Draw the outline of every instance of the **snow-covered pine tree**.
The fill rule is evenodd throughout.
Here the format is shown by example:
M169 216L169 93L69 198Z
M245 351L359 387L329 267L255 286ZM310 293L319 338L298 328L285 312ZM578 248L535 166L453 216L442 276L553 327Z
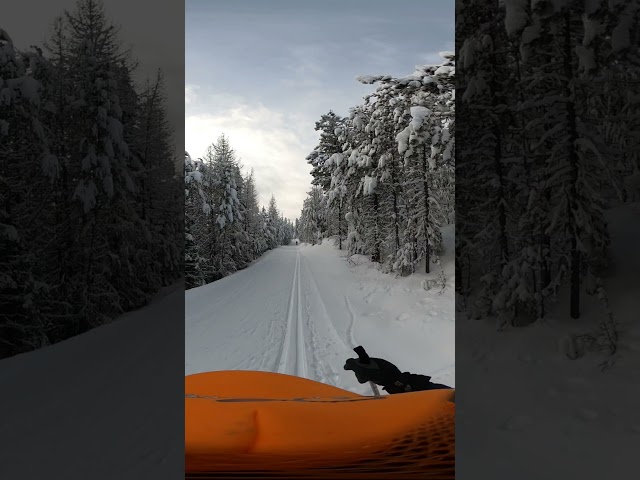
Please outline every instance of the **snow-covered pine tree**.
M509 178L513 162L507 162L504 145L509 118L504 111L504 98L510 79L508 73L503 71L503 59L509 50L505 46L505 33L499 22L504 18L504 10L496 4L487 5L480 2L471 1L465 3L460 18L472 19L474 14L480 17L474 19L475 31L466 32L466 39L459 53L459 76L462 87L459 115L465 119L465 125L474 125L458 142L457 149L459 153L456 168L460 181L456 182L456 209L461 221L456 231L456 243L457 263L459 270L468 273L458 282L461 286L469 283L469 275L473 272L482 271L482 291L475 292L478 304L484 312L491 307L496 294L495 289L511 254L509 226L515 204L509 196L511 192Z
M121 312L141 306L164 284L181 275L182 251L175 244L183 234L179 215L182 204L179 183L172 183L175 168L161 172L152 180L144 179L146 192L155 198L162 197L164 202L142 204L137 196L142 190L142 165L137 144L143 111L141 98L133 82L133 64L119 42L117 27L108 20L102 3L96 0L79 0L73 9L56 20L44 51L38 47L28 52L13 52L24 70L6 86L7 72L3 73L3 100L11 100L3 106L11 119L23 118L20 143L13 143L11 122L0 123L2 137L3 160L10 161L12 154L20 164L20 176L10 177L13 191L9 216L22 244L17 251L34 252L28 260L35 296L25 293L26 305L33 301L31 334L24 336L17 334L11 340L10 354L65 339L106 321ZM174 164L174 154L164 147L154 152L154 161ZM3 35L3 65L7 63L7 55L8 35ZM154 113L161 124L164 113L159 107ZM24 114L26 106L31 112L28 119ZM152 218L165 219L161 226ZM171 141L171 134L164 136L166 143Z
M376 213L377 194L374 190L372 195L365 195L361 193L364 186L362 169L369 170L372 166L367 157L360 159L360 148L362 143L368 135L365 128L369 121L370 114L366 104L350 108L349 119L346 123L346 132L347 142L344 154L348 159L346 172L342 179L342 184L346 189L344 196L346 200L346 210L345 219L347 223L347 248L350 254L363 254L370 255L373 261L380 262L381 258L381 244L380 229L378 223L379 217ZM371 205L373 205L374 215L369 214ZM372 185L369 180L368 186ZM369 101L365 97L365 102Z
M129 52L122 49L118 37L118 28L107 19L102 3L95 0L79 0L74 11L65 12L70 69L68 78L77 94L70 113L74 116L74 127L69 131L71 144L76 146L68 151L70 165L77 175L72 182L73 197L78 203L78 210L71 212L78 220L82 233L77 239L73 251L80 253L72 260L74 272L83 271L75 285L80 307L78 311L81 332L121 312L144 304L146 297L134 271L136 265L145 265L136 259L146 251L146 241L151 241L151 235L135 206L135 193L139 190L133 177L140 166L138 159L132 155L125 137L120 93L132 91L129 61ZM121 239L117 243L109 240L112 236ZM148 287L156 290L161 285L153 284ZM148 272L149 278L158 278L152 272ZM137 105L129 103L128 107L133 110Z
M24 55L16 51L8 33L0 29L0 336L4 339L0 348L0 357L6 356L39 347L51 343L45 317L47 306L49 285L39 280L40 271L36 259L36 252L31 249L33 240L30 229L30 222L42 216L40 204L43 195L52 192L51 179L55 178L57 160L49 151L48 136L42 121L41 109L43 105L43 84L27 73L32 67L35 72L37 67L36 62L41 58L39 54ZM45 176L41 175L46 167L51 167Z
M210 271L207 277L207 283L223 277L237 270L236 257L237 253L235 243L237 230L241 227L242 215L240 202L238 197L236 177L239 173L236 156L227 138L222 134L216 142L209 147L205 160L208 171L208 189L207 193L212 209L207 220L208 232L205 242L205 250L211 262Z
M275 197L272 195L269 202L267 213L267 224L269 233L268 240L268 245L270 249L276 248L279 244L278 232L279 228L279 212L277 208L277 203Z
M311 190L308 192L308 196L303 203L303 207L300 219L301 231L299 232L301 241L314 245L322 242L322 232L325 224L326 210L322 207L327 203L322 201L324 196L321 187L313 186Z
M454 210L453 199L453 151L454 139L453 132L454 104L453 83L455 62L453 54L444 51L443 56L445 60L442 65L419 67L414 75L421 78L429 79L427 85L431 85L431 92L421 89L414 94L406 94L407 101L397 103L396 115L398 126L407 125L396 136L399 153L403 155L404 162L403 169L406 210L406 228L403 241L402 266L414 271L417 263L424 259L427 274L432 259L439 263L437 255L441 248L441 240L440 228L452 220Z
M349 253L365 253L377 262L384 262L389 271L412 272L425 255L440 248L440 226L453 219L453 77L454 71L453 54L449 54L442 65L431 67L418 67L413 75L396 79L389 76L362 76L357 79L366 84L379 83L375 92L365 97L363 105L351 108L349 118L341 118L331 112L323 116L316 126L322 132L319 144L306 159L312 166L313 184L322 188L321 192L311 191L300 217L299 231L306 240L310 237L309 230L319 230L322 235L338 235L338 246L346 235ZM436 111L432 117L412 120L411 111L418 112L428 102ZM424 123L423 137L408 126L410 122L419 130L418 123ZM422 158L413 147L421 141L424 145ZM325 211L324 219L316 215L315 211ZM426 138L430 141L427 160ZM315 208L315 200L317 196L320 208ZM427 164L431 167L427 176ZM433 184L431 190L425 186ZM321 205L327 201L327 208Z
M261 225L258 195L255 182L253 169L250 174L245 179L245 196L246 200L244 220L249 237L252 244L253 258L256 258L265 251L265 247L262 243L261 234Z
M184 226L185 238L185 288L192 288L206 284L206 277L207 263L202 250L202 242L205 219L210 215L211 207L204 191L206 179L203 174L204 163L197 161L193 161L189 154L185 152L184 172L185 176L185 211L184 216L185 222Z

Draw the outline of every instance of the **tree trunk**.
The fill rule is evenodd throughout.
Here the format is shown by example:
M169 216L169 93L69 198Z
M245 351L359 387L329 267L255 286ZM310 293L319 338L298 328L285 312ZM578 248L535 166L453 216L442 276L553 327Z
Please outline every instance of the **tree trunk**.
M496 142L494 151L495 165L496 171L499 181L498 204L499 239L500 251L500 264L501 272L508 262L509 253L508 252L508 244L506 228L506 213L504 204L505 196L501 157L502 152L501 149L501 133L498 127L493 131L496 136Z
M342 250L342 203L341 199L339 199L338 208L338 228L339 246L339 250Z
M570 213L574 210L577 199L578 165L578 158L575 146L575 142L577 138L577 132L575 108L572 98L571 83L573 79L572 63L572 49L570 29L570 13L565 13L565 21L564 68L566 77L565 94L568 100L566 104L569 140L568 146L569 150L569 162L571 169L571 178L569 204ZM572 318L576 319L580 317L580 264L581 262L580 253L577 248L577 239L578 233L574 218L570 219L571 231L571 259L570 314Z
M428 173L426 151L426 143L423 146L423 180L424 202L424 223L425 245L425 273L430 273L430 250L428 234L428 226L430 209L428 200L429 194L428 180L427 173Z
M540 242L539 245L539 257L541 262L540 266L541 270L538 275L538 293L539 297L538 302L538 316L540 320L544 318L546 313L545 310L545 298L543 292L544 289L548 283L545 283L547 272L547 264L546 260L544 256L545 249L544 240L544 235L542 232L539 237Z
M374 228L374 251L372 257L372 261L379 263L381 262L381 255L378 237L379 231L378 233L379 217L379 208L378 197L376 193L373 194L374 206L375 223Z

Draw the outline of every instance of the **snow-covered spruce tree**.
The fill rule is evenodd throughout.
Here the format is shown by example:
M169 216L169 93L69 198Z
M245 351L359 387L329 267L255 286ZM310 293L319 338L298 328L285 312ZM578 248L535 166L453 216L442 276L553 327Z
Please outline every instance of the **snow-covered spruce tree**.
M238 199L242 213L242 220L236 231L236 242L238 246L238 259L240 268L245 268L254 259L253 252L255 245L252 235L252 227L255 223L254 213L257 212L258 207L257 202L253 203L250 197L251 190L255 191L254 185L248 185L251 177L242 175L242 170L240 165L238 165L237 180L238 178ZM250 203L255 212L250 212ZM253 222L248 218L250 215L253 219Z
M570 292L570 314L574 319L580 316L580 303L581 279L586 272L598 264L606 261L608 234L603 214L604 201L601 180L612 176L600 150L604 144L597 130L582 121L586 113L597 104L598 91L591 88L593 80L589 72L594 67L588 63L594 60L594 53L578 43L584 39L585 17L597 12L579 12L583 5L575 3L570 9L555 4L552 9L539 7L532 10L529 21L539 37L527 38L531 50L528 62L538 66L535 76L545 82L546 91L535 99L532 106L545 109L545 134L535 146L547 153L535 169L543 172L544 186L550 206L548 231L555 248L551 251L553 268L550 285L544 285L548 290L558 288L565 276L569 276ZM537 40L546 37L557 39L549 46ZM526 45L521 45L521 50L526 50Z
M406 227L400 265L413 271L417 263L424 259L427 274L433 257L431 252L436 252L435 263L439 263L437 253L441 247L440 226L452 223L455 206L453 201L454 191L454 167L453 160L454 134L454 94L453 83L455 67L453 54L444 53L446 62L436 67L422 67L422 71L418 70L414 75L431 79L434 89L430 92L421 91L410 97L407 102L396 110L398 124L407 126L396 135L399 153L404 156L403 175L405 179Z
M372 95L367 98L366 104L369 110L368 121L364 128L365 133L359 146L357 162L360 172L362 185L359 193L373 196L373 213L368 216L373 228L373 238L369 239L365 235L365 242L382 242L374 248L380 250L381 258L388 270L398 269L402 253L400 249L403 242L400 235L401 225L406 218L406 205L403 186L402 167L395 140L396 133L395 118L395 104L399 97L404 98L404 95L398 95L392 78L374 79L360 77L360 82L367 83L382 80L381 84Z
M372 135L367 127L371 116L370 102L372 97L365 97L363 105L354 107L350 109L349 119L346 123L346 142L343 147L348 169L342 179L342 187L346 188L347 212L344 218L348 221L347 243L349 252L369 255L374 262L382 262L383 252L383 227L385 222L380 204L380 196L376 188L377 180L373 173L376 167L372 157L368 155L370 148L369 142Z
M261 221L261 236L265 251L271 249L271 245L275 245L276 243L273 226L271 225L269 216L264 206L263 206L260 213Z
M282 213L278 210L275 196L272 195L269 203L268 210L263 207L261 214L263 225L263 241L265 246L264 250L275 248L281 245L286 245L290 244L293 237L293 226L289 220L284 217Z
M47 255L41 255L42 259L50 257L55 263L44 268L55 282L62 287L54 298L54 302L62 300L55 308L59 313L68 317L58 323L76 323L71 307L74 290L64 286L65 281L71 284L71 252L76 244L75 238L79 223L76 218L77 205L70 201L73 195L73 179L78 177L78 166L72 163L70 151L73 147L71 143L72 133L75 127L72 112L77 101L77 92L71 78L70 73L73 56L69 49L68 26L62 15L53 22L51 35L44 44L51 66L50 80L46 85L49 98L48 125L51 132L52 152L56 156L58 172L48 208L54 219L56 226L50 234L57 239L51 246Z
M322 207L327 203L322 201L324 196L321 187L315 186L308 192L308 196L303 203L303 207L300 218L300 229L299 233L301 241L314 245L322 241L322 233L325 222L326 214L326 210Z
M355 196L361 182L361 177L357 174L358 162L358 147L364 134L364 126L367 122L366 112L360 107L352 107L349 112L349 118L345 120L343 131L344 142L343 146L344 168L335 175L335 184L342 196L343 209L346 226L345 230L347 251L351 254L363 254L365 250L363 239L364 235L364 224L360 215L366 200L364 196Z
M25 228L29 226L29 222L40 216L39 198L44 193L50 193L52 189L51 180L56 174L56 158L49 153L48 135L42 122L43 84L26 73L31 67L35 72L42 57L36 53L24 55L16 51L7 32L0 30L0 336L3 340L0 350L0 357L50 344L46 320L49 285L38 280L39 272L34 251L31 250L33 238ZM41 169L51 167L44 176Z
M137 189L131 174L138 168L136 159L130 155L129 146L124 138L124 128L119 93L127 89L117 81L128 78L120 70L127 67L128 53L122 51L117 37L118 29L107 19L102 4L94 0L79 0L74 11L65 12L66 43L65 47L69 69L65 79L76 94L69 113L74 117L74 124L67 132L70 147L65 160L72 197L75 201L68 213L80 234L73 236L72 244L63 261L65 273L70 278L65 282L66 294L78 300L72 313L78 317L78 334L123 311L140 305L145 299L144 292L140 290L132 268L143 245L137 245L138 239L151 238L135 207L134 193Z
M535 134L537 126L528 122L525 133L526 120L520 111L510 112L503 106L515 103L514 90L523 99L522 89L516 80L522 73L518 52L508 40L502 21L496 23L495 19L505 19L505 11L495 4L487 7L468 1L462 18L473 18L474 12L485 13L477 30L468 34L460 52L460 76L464 85L461 115L469 125L475 125L465 135L458 147L462 153L459 158L458 202L465 202L458 210L464 217L458 226L458 265L466 265L468 274L482 271L482 290L476 293L483 314L492 309L513 319L517 310L535 310L536 281L518 282L518 275L525 279L531 276L542 263L542 257L535 258L533 231L543 231L545 211L538 208L543 215L527 215L527 205L541 206L543 202L531 203L533 180L527 135ZM515 68L509 70L505 58L515 63ZM508 25L514 16L507 11Z
M237 191L237 176L239 172L235 153L226 137L223 135L218 138L217 142L210 146L204 159L208 173L207 197L209 198L212 209L206 222L208 233L203 241L205 250L210 262L210 269L206 277L207 283L223 277L237 270L236 232L241 226L242 216Z
M123 110L125 120L136 124L131 130L129 143L135 158L139 159L140 165L136 175L139 186L137 198L137 203L142 220L146 223L151 237L148 250L145 255L139 255L136 259L136 270L148 268L153 264L155 269L180 273L183 261L180 246L182 242L182 212L178 210L180 203L184 204L183 197L180 193L181 186L175 173L175 149L173 143L173 133L167 119L167 99L163 73L159 70L154 79L147 81L137 104L138 108L128 114ZM158 281L157 275L151 281ZM170 216L167 212L174 212Z
M432 259L439 263L437 255L441 247L440 227L449 222L453 212L451 199L453 195L452 168L453 150L453 138L450 127L453 117L453 82L455 67L453 54L443 53L445 59L443 64L434 66L418 66L412 76L396 79L381 79L376 95L377 112L381 111L382 105L389 104L393 120L393 147L382 154L378 163L381 182L399 177L396 182L399 195L394 194L393 209L394 218L400 216L401 222L394 222L394 234L399 245L396 251L392 269L409 273L415 271L417 264L423 259L427 273ZM403 229L398 234L398 224ZM385 145L386 139L377 144ZM400 153L396 164L395 156Z
M557 282L552 283L551 274L554 261L551 257L551 238L549 234L551 199L549 159L549 150L554 147L553 130L543 117L537 117L538 112L548 112L551 105L548 100L548 83L531 81L529 68L533 65L556 64L554 54L550 56L539 49L541 28L539 22L528 25L523 21L527 14L514 3L507 6L504 16L505 29L499 31L502 48L511 66L512 73L502 88L503 92L510 90L513 94L503 93L504 103L518 103L518 109L512 108L509 117L513 128L503 136L503 151L511 156L511 168L507 177L511 186L508 190L514 221L509 223L509 241L511 248L509 259L496 283L502 286L494 298L493 308L503 319L501 323L509 322L515 323L518 317L543 318L546 312L546 298L557 289ZM522 34L522 42L516 41Z
M243 218L243 227L246 234L247 249L249 262L258 257L266 250L266 246L262 244L260 235L261 227L260 211L253 169L250 174L243 178L243 189L241 190L240 199L244 213Z
M279 212L277 208L277 203L275 197L272 195L269 202L267 213L267 223L268 227L269 235L267 242L269 249L275 248L280 244L279 233Z
M237 204L237 210L240 215L236 220L234 227L231 233L232 237L231 241L232 249L234 252L235 262L238 269L242 269L249 265L253 258L251 254L251 243L246 227L244 219L246 214L245 189L245 178L242 173L242 165L238 162L233 168L233 177L235 180L235 184Z
M344 126L346 120L331 112L322 116L320 121L316 122L315 129L321 132L319 144L306 159L313 167L311 174L315 177L312 183L321 187L328 194L327 203L328 210L326 216L328 236L336 236L338 248L342 250L342 243L346 238L345 203L346 190L344 183L347 167L347 162L343 153L346 133Z
M185 153L184 171L185 179L185 224L184 228L185 236L185 288L192 288L206 284L206 277L207 263L202 250L202 240L205 228L205 219L209 216L212 209L204 190L208 181L204 174L204 163L198 160L194 161L186 151Z
M504 268L510 262L513 248L509 232L513 220L516 216L517 203L512 200L513 172L519 168L519 159L515 151L506 156L507 134L511 120L505 108L512 81L504 61L509 51L503 24L504 10L498 5L468 0L457 14L459 19L468 19L476 30L466 32L459 54L458 75L461 87L459 94L459 114L465 123L464 135L458 138L456 167L457 173L456 192L457 214L461 216L456 231L456 261L459 277L457 283L466 294L469 285L479 276L483 289L474 292L480 312L487 313L492 307ZM466 30L463 24L455 27L462 31Z
M342 151L341 144L338 139L339 135L339 129L344 123L344 119L337 115L333 111L329 111L329 113L322 115L320 120L315 123L315 130L320 132L320 137L318 145L307 157L306 160L312 167L311 174L313 177L312 184L319 186L325 191L330 188L332 172L331 163L327 163L330 157L334 154Z
M266 244L261 234L262 228L262 222L260 214L260 209L257 189L255 184L254 171L246 178L246 188L247 204L246 208L245 219L247 223L251 240L253 243L254 258L256 258L263 254L266 250Z
M342 201L347 204L347 212L344 217L347 221L347 213L350 219L359 218L358 227L361 231L360 242L363 246L363 251L370 251L374 261L381 261L383 240L380 225L384 221L377 192L370 197L359 194L366 182L366 188L371 187L376 180L366 174L374 168L372 158L366 154L360 155L360 151L368 153L370 147L360 144L372 136L364 130L363 119L369 116L360 108L360 114L354 119L343 120L340 127L326 133L326 137L334 138L333 142L326 142L330 147L324 157L324 161L319 163L324 172L332 172L335 168L336 174L331 176L331 181L325 183L327 191L315 188L310 191L301 216L302 236L303 240L316 243L330 224L331 214L324 208L328 203L328 195L334 201L337 193L342 195ZM313 153L306 159L312 163L317 161L319 157ZM355 243L349 240L349 252L354 253ZM348 232L348 238L355 238L354 232ZM333 121L327 128L335 127ZM364 173L365 181L361 178Z
M295 231L293 223L288 219L283 216L281 217L282 229L282 233L283 231L281 245L287 245L291 244L292 240L293 240Z

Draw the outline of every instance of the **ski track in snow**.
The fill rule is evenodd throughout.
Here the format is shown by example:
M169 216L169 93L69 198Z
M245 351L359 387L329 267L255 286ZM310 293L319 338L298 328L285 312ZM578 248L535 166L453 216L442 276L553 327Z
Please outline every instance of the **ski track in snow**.
M300 277L300 253L298 249L296 253L296 259L293 279L289 301L289 306L287 318L287 325L278 360L276 363L276 371L279 373L285 373L307 378L307 365L304 334L304 329L301 312L300 286L301 282Z
M304 335L304 326L302 321L300 288L301 280L300 257L300 252L298 249L297 254L297 291L296 295L297 315L296 330L297 328L297 375L305 378L308 376L305 340Z
M323 300L320 291L318 284L312 273L311 269L307 266L307 270L310 278L313 284L313 290L316 299L319 303L322 315L323 320L329 330L331 335L339 342L343 345L344 349L348 351L351 348L339 333L328 312L326 304Z
M298 269L298 258L296 258L296 264L289 299L289 303L286 328L284 338L280 345L279 354L274 366L274 371L281 373L285 373L286 367L286 363L288 359L288 354L290 346L290 339L292 327L292 315L294 299L294 293Z
M348 328L348 338L351 344L351 347L354 348L358 346L353 333L356 318L347 296L344 296L345 301L350 317L350 322Z
M315 376L314 380L333 385L338 385L339 374L336 371L326 359L333 346L337 343L343 344L345 350L348 350L331 321L321 296L316 282L309 267L303 258L303 266L306 272L305 278L308 278L313 284L313 289L307 283L304 293L307 320L306 325L310 335L310 342ZM314 316L312 312L311 303L311 298L308 293L313 291L313 297L320 305L320 314ZM326 326L330 336L324 343L324 347L321 346L323 342L318 330L320 324Z

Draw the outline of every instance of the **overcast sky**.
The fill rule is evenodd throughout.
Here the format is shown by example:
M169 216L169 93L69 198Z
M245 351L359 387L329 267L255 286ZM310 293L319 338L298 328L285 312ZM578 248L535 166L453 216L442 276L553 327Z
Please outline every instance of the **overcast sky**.
M153 78L159 67L164 71L168 97L168 107L169 119L175 130L176 150L181 160L184 141L184 106L182 92L184 88L184 3L180 1L134 0L104 0L106 14L112 22L121 27L120 38L125 48L130 47L134 56L140 63L137 73L137 80L143 82L148 76ZM49 36L51 25L56 17L62 15L65 10L73 10L77 0L19 0L12 2L3 2L2 14L0 18L0 27L7 31L18 49L25 49L33 44L41 46Z
M383 74L403 76L413 73L415 65L441 62L438 51L454 51L454 0L393 0L325 0L319 1L281 0L186 0L185 109L186 150L195 158L202 156L208 146L222 133L227 135L246 171L254 169L261 202L266 205L272 193L285 216L291 219L298 217L311 182L310 167L304 160L317 144L318 134L313 127L322 114L332 110L340 115L347 115L349 107L360 104L363 96L373 91L375 86L358 84L354 78L361 74Z

